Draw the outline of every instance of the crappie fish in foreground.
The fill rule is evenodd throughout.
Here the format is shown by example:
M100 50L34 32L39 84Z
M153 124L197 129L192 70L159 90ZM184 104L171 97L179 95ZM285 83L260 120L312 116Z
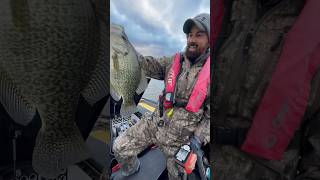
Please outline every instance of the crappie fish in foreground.
M111 94L113 98L117 101L122 97L123 101L120 112L121 116L127 116L137 111L136 105L134 101L134 97L135 93L140 94L145 90L147 86L147 82L144 73L139 64L138 59L138 55L136 51L129 41L127 35L126 35L122 26L114 24L111 24L110 29L110 67L111 76L110 78L111 90Z
M2 0L0 6L0 100L12 118L20 124L25 125L29 123L37 110L41 118L42 126L38 133L34 149L32 162L34 170L42 176L52 178L57 176L62 170L73 164L88 158L89 154L80 132L75 123L75 114L80 93L93 103L93 99L99 99L107 90L107 81L98 79L107 79L106 75L109 70L105 53L100 50L106 51L108 47L102 47L103 42L108 42L107 34L109 29L106 22L102 23L98 19L91 1L85 0L59 0L51 1L29 0ZM94 89L99 89L98 93L94 93ZM90 97L94 94L99 97Z

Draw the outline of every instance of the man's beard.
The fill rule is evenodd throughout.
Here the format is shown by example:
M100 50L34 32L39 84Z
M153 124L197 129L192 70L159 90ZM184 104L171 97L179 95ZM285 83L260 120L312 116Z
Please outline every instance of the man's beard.
M186 50L186 55L189 60L193 63L195 62L198 57L200 57L201 53L202 54L199 50L200 49L196 49L196 51L189 51L189 46L191 45L189 45ZM195 44L190 44L193 45Z

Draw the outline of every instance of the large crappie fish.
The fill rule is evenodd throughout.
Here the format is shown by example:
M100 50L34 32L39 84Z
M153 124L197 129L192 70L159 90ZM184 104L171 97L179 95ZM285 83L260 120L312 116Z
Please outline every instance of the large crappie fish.
M123 102L119 113L123 116L127 116L137 111L136 105L134 101L134 97L135 93L139 94L143 92L147 86L147 82L144 73L139 64L138 59L138 55L136 51L129 41L123 27L115 24L111 24L110 29L110 67L110 74L111 94L114 99L118 101L122 96Z
M89 155L86 145L75 123L75 115L80 92L92 104L107 93L107 76L109 69L107 62L107 49L106 45L109 40L108 35L109 28L104 17L100 19L93 4L90 0L56 0L52 1L34 0L1 0L0 6L0 100L11 117L20 124L26 125L30 122L36 111L40 114L42 125L37 136L33 154L32 164L36 172L45 177L55 177L65 168L74 163L87 159Z

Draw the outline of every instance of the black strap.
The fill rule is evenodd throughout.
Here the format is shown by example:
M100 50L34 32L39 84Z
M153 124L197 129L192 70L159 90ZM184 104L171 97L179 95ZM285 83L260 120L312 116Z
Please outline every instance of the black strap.
M179 107L186 107L188 103L188 101L182 100L180 100L176 99L174 103L174 106Z
M231 145L240 148L245 140L248 129L249 128L230 128L220 127L214 126L213 129L214 140L215 144L222 145ZM301 143L302 132L299 130L297 130L294 135L287 149L297 149L300 147ZM316 127L320 127L320 126L316 126Z
M161 95L159 97L159 114L160 118L163 117L164 108L163 104L164 100L164 95ZM165 93L165 90L163 90L163 94Z
M245 128L233 128L217 127L213 127L214 141L216 144L221 145L231 145L240 148L244 141L246 137L247 131L249 129Z

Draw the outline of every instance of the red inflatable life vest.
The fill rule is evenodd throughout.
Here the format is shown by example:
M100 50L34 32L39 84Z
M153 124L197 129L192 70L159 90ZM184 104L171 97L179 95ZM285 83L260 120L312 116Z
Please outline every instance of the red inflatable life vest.
M315 23L320 15L319 6L320 8L320 0L308 0L296 21L287 36L277 65L274 73L254 117L253 122L248 132L244 143L241 148L245 152L256 155L269 160L280 160L295 132L300 125L307 106L308 98L310 93L311 81L315 74L317 69L320 65L320 23ZM221 30L221 24L225 9L223 0L218 0L211 4L211 19L213 23L210 24L215 28L211 28L211 42L215 42Z
M198 75L198 76L193 89L190 97L186 106L185 107L187 111L192 112L198 112L198 111L201 107L204 101L207 94L207 90L210 83L210 55L206 60L206 61ZM163 105L165 109L172 108L175 103L174 96L175 86L177 78L178 75L180 71L181 65L180 61L181 57L180 53L177 53L174 58L173 64L172 65L169 71L169 74L166 80L165 85L165 97L163 103Z
M312 79L316 73L320 64L320 24L316 23L320 13L319 9L320 5L320 0L308 0L296 21L294 25L289 32L286 39L275 71L253 120L253 123L242 146L242 150L247 152L267 159L276 160L282 159L282 155L286 149L295 132L301 124L307 106L310 93Z

